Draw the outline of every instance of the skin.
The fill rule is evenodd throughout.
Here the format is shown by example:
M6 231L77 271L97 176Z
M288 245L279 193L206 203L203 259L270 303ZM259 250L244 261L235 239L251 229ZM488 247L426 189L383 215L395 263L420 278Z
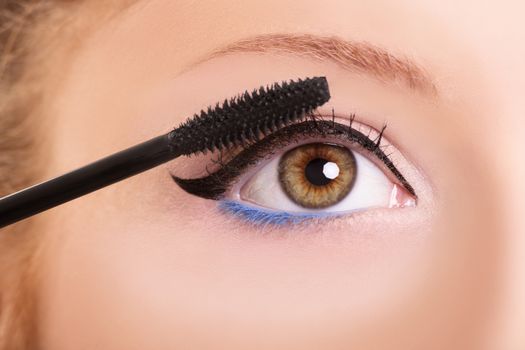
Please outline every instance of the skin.
M39 218L41 239L38 298L39 343L42 349L204 349L208 348L365 349L516 349L525 347L521 326L525 320L525 266L520 258L525 254L524 221L520 208L524 189L525 164L520 160L524 147L523 98L525 45L520 38L522 5L510 1L474 5L468 1L272 1L171 2L154 0L140 2L86 34L81 48L68 58L70 65L48 107L52 156L45 175L51 177L170 130L200 109L242 91L285 79L318 75L328 76L333 97L324 111L357 112L359 122L379 129L385 121L389 126L385 138L397 148L395 158L419 196L416 208L365 210L353 216L306 227L283 227L261 231L217 211L217 203L186 194L171 181L169 172L198 173L196 162L180 159L42 214ZM335 35L348 40L369 42L418 62L433 77L438 93L433 97L340 68L332 63L284 54L232 54L192 65L221 46L244 38L272 32Z

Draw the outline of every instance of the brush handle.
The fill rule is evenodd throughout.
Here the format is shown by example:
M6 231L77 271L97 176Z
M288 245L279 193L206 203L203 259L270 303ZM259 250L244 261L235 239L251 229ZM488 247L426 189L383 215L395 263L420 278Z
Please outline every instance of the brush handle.
M0 228L1 228L34 215L122 180L150 169L175 158L180 154L173 148L173 133L168 133L104 158L71 172L4 197L0 199Z

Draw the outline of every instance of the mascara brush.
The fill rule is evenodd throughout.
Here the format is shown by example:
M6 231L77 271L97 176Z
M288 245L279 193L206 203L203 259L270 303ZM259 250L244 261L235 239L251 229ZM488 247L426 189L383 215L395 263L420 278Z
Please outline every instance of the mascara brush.
M170 132L104 158L61 176L25 189L0 199L0 228L4 227L142 172L184 155L190 155L195 153L225 149L248 142L257 140L261 135L266 135L290 124L303 119L316 108L326 103L331 98L326 77L314 77L294 81L278 83L242 94L223 103L200 113Z

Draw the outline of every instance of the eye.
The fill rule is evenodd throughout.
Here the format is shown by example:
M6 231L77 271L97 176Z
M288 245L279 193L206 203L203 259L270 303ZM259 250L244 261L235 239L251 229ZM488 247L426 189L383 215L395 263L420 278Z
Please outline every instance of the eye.
M273 210L284 211L292 213L344 213L372 207L387 207L395 205L394 201L402 194L408 200L408 196L391 181L379 167L362 155L342 145L323 143L311 143L298 146L273 159L258 170L243 184L234 189L228 196L232 199ZM394 191L398 191L394 198L392 198Z
M337 122L334 115L330 121L317 116L311 120L289 126L259 140L243 146L240 151L222 154L213 162L219 169L205 177L196 179L184 179L173 177L179 186L188 192L201 197L218 200L219 206L226 215L232 215L254 224L276 224L297 223L309 219L343 215L371 208L386 208L414 206L416 202L416 195L413 188L397 168L391 158L383 152L388 147L390 152L396 152L383 136L384 129L379 132L362 124L354 123L354 116L346 120L346 124Z

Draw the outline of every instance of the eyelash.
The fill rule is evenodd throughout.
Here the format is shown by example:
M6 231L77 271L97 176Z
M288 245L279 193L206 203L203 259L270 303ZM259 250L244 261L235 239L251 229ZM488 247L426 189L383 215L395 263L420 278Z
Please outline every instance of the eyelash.
M333 110L331 116L325 116L318 114L309 114L303 122L286 127L256 142L243 145L240 152L225 164L223 160L227 154L223 152L219 152L218 159L212 162L219 165L219 170L212 173L208 172L208 176L195 179L183 179L172 175L173 180L184 190L188 193L208 199L220 200L247 168L257 165L263 160L270 158L287 146L298 143L304 137L320 137L333 138L357 144L362 148L375 156L392 174L411 195L417 197L414 189L395 166L389 155L384 152L381 145L386 125L379 131L374 139L370 139L370 134L366 135L354 128L355 114L350 115L347 125L336 122L336 116Z

